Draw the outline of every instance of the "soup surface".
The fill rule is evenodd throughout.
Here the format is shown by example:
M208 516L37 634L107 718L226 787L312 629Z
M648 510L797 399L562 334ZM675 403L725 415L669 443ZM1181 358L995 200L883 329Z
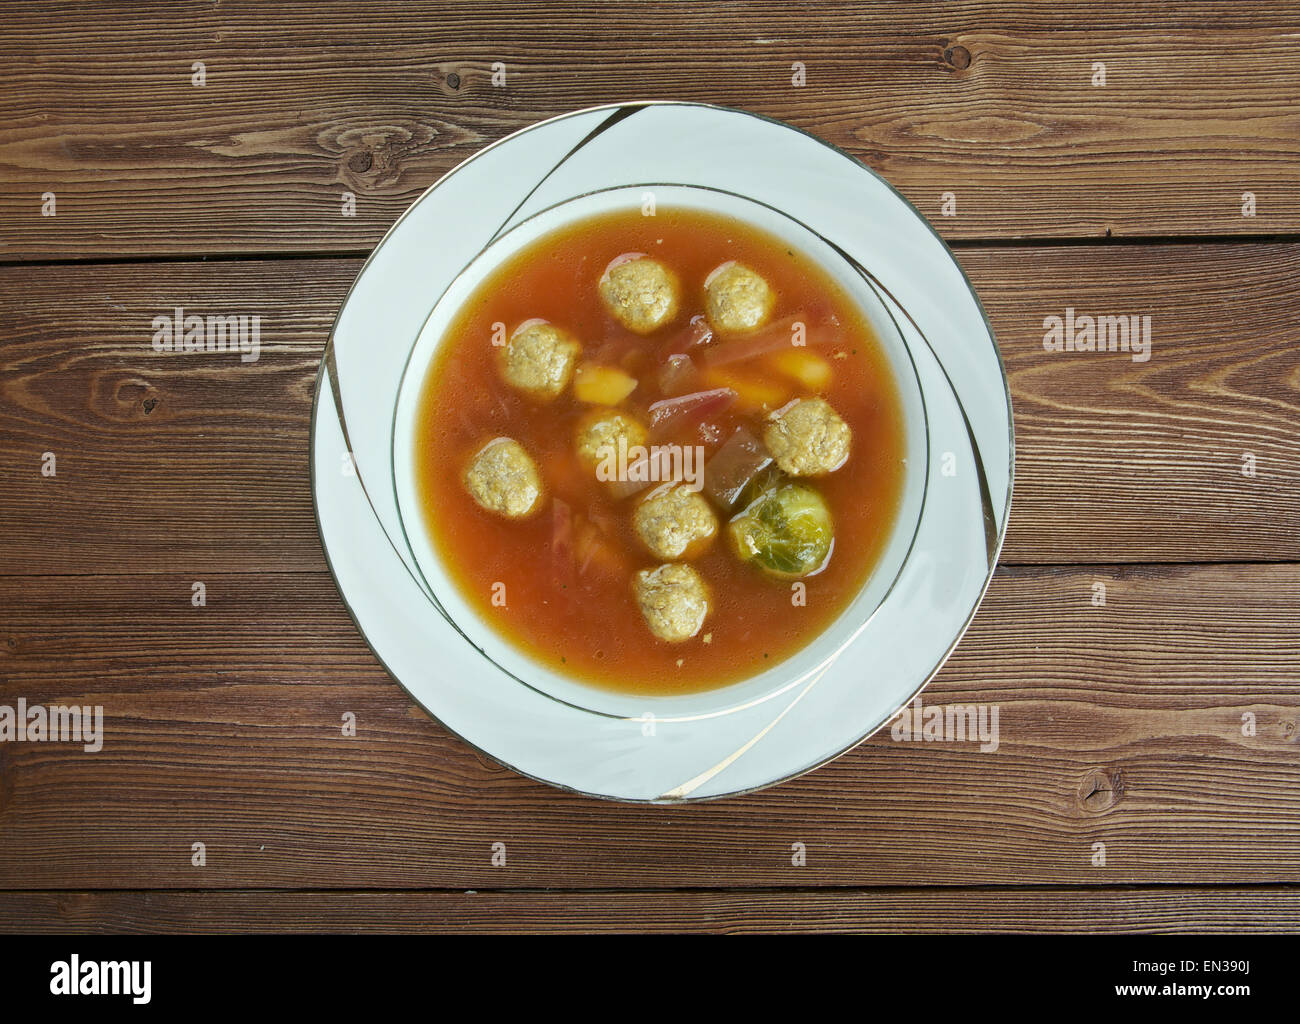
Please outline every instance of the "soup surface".
M811 259L756 227L708 212L660 207L653 217L637 208L591 217L545 236L504 263L479 285L447 330L422 387L417 425L415 477L426 529L462 596L509 641L556 672L601 687L638 694L684 694L726 685L770 668L816 639L864 585L885 546L897 513L905 468L901 401L886 357L857 306ZM667 307L634 281L622 294L650 319L611 304L612 266L636 261L645 255L675 291ZM634 428L622 447L603 446L596 466L577 452L585 428L616 412ZM513 367L529 324L539 320L546 340L564 339L541 363ZM637 508L675 487L681 490L662 510L671 523ZM677 600L682 584L701 601L679 611L655 602ZM758 326L733 322L752 299ZM763 281L726 272L733 261ZM808 448L797 431L810 424L816 437ZM724 283L739 306L719 305ZM641 578L661 565L688 566Z

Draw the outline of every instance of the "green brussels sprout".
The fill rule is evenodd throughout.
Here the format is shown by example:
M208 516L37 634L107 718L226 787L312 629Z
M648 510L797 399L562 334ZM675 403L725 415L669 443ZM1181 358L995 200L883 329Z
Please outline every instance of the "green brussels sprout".
M834 528L829 508L820 494L810 485L786 480L775 483L764 490L740 513L728 523L727 530L733 549L741 560L754 564L772 576L789 579L810 575L822 569L830 557L834 538Z

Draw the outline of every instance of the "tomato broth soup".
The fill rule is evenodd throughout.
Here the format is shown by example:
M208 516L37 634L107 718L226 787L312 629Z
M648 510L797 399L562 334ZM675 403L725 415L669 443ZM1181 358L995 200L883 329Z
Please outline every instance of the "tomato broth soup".
M901 401L887 356L855 303L815 262L777 237L727 216L661 206L653 217L635 207L574 222L530 244L491 272L454 316L422 384L415 430L415 482L425 526L448 574L469 605L504 638L554 672L601 688L643 695L679 695L716 688L763 672L807 646L835 620L866 583L892 532L903 488L905 441Z

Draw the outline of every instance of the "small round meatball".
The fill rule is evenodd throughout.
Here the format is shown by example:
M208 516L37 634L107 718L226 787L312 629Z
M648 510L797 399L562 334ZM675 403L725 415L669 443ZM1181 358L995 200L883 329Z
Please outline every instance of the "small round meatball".
M801 398L773 412L764 434L766 447L780 469L793 476L810 476L833 472L842 466L849 457L851 442L851 429L823 398Z
M518 327L501 350L500 365L504 379L512 386L538 398L547 400L555 398L564 390L572 376L582 346L571 335L545 320L536 319L525 322Z
M656 557L664 560L681 558L688 553L697 554L717 533L718 521L707 501L697 492L681 484L672 484L655 490L636 507L633 517L634 529L649 551Z
M763 277L745 265L732 261L723 264L710 273L705 282L706 314L713 327L721 332L742 332L762 326L769 319L776 301L776 295Z
M579 459L587 466L595 468L613 452L617 455L621 440L627 449L646 444L647 429L637 420L622 412L601 410L590 413L580 420L576 433L576 448Z
M634 577L635 596L650 630L657 638L673 643L682 642L696 635L702 627L709 610L709 594L704 580L691 566L680 563L667 563L652 569L639 570Z
M487 511L509 518L522 518L534 512L540 504L542 495L542 482L537 466L522 445L509 437L499 437L485 444L471 460L464 474L464 485L477 504Z
M620 324L637 334L648 334L672 321L678 312L680 288L675 274L661 262L642 254L631 254L616 258L606 269L598 285L600 297L610 312Z

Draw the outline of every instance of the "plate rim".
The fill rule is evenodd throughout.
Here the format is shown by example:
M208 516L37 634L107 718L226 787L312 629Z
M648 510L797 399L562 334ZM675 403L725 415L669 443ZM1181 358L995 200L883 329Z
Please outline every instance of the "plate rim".
M800 778L845 755L873 737L923 692L960 644L983 603L995 574L1008 529L1013 500L1016 456L1014 409L1006 366L991 321L969 277L949 245L916 206L887 179L841 147L789 122L741 108L698 101L657 99L620 101L574 109L521 127L479 149L442 174L416 197L380 238L354 276L336 311L317 367L310 418L307 454L313 517L329 574L341 601L356 630L382 668L414 704L449 733L484 757L523 777L579 795L621 804L673 806L743 796ZM1006 494L995 542L988 551L989 563L984 580L971 609L936 664L892 714L851 742L800 769L754 785L698 796L638 798L587 790L530 773L476 744L437 716L396 674L370 640L343 588L325 539L316 473L315 445L321 388L328 373L342 436L350 454L351 446L342 412L340 383L332 357L338 323L361 278L384 246L418 205L443 183L485 154L520 136L555 123L601 112L629 114L650 106L701 108L751 118L794 132L852 162L856 170L867 173L894 195L938 243L958 273L979 314L999 369L1007 417L1007 450L1008 470ZM381 531L409 575L410 570L381 525ZM369 505L374 506L354 464L354 473ZM807 685L785 710L797 703L808 689ZM934 355L945 378L948 371ZM514 212L533 194L530 190ZM954 387L954 400L962 407Z

